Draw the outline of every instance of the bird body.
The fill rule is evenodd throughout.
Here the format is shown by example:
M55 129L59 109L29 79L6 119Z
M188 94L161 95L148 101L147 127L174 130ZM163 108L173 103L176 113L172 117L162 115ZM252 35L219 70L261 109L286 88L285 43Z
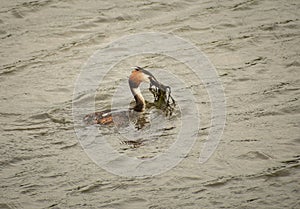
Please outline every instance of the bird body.
M139 67L134 67L133 71L132 71L128 81L131 92L135 100L135 107L124 110L106 110L89 114L84 117L84 122L88 124L96 124L107 125L114 124L117 126L121 126L125 125L129 122L130 118L138 116L137 112L142 112L145 110L146 104L145 100L140 90L140 84L143 82L150 82L150 84L157 86L159 89L159 85L161 85L151 73L144 69Z

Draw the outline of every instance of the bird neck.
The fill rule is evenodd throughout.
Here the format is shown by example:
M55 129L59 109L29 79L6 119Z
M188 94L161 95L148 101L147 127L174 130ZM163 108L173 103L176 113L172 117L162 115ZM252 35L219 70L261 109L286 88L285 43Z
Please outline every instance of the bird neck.
M136 104L133 109L136 111L139 111L140 112L144 110L146 105L145 101L140 91L139 87L135 88L131 88L131 91L133 95L136 102Z

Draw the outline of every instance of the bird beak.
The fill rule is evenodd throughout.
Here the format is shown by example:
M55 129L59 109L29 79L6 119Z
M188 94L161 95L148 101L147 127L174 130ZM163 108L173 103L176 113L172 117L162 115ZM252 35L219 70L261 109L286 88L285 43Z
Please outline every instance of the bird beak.
M161 83L148 71L143 68L139 67L133 67L133 69L138 70L144 73L148 78L150 82L150 87L153 86L154 86L159 89L165 92L167 91L171 91L171 88L168 86L166 86Z
M153 77L149 77L150 81L150 87L151 85L156 87L161 90L165 92L168 91L170 91L171 90L169 86L166 86L159 82L154 78Z

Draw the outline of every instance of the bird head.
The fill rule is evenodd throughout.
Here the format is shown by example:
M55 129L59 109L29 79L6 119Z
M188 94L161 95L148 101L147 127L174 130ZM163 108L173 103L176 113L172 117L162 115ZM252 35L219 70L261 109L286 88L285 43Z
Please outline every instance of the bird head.
M132 88L137 88L142 82L146 82L150 83L150 86L154 86L164 91L169 88L169 87L162 84L148 71L143 68L136 66L137 67L133 67L133 70L129 78L129 83Z

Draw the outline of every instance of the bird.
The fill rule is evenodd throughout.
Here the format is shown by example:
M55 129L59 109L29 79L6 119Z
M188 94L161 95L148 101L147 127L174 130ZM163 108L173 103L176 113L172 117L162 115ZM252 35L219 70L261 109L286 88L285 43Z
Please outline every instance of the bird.
M135 66L133 69L129 77L128 82L130 89L135 101L135 106L126 110L106 110L89 114L84 117L84 122L87 124L92 124L109 125L113 124L117 126L127 126L131 118L135 118L136 123L137 121L136 127L139 129L143 127L147 121L140 113L144 112L146 107L146 103L140 89L140 83L145 82L150 83L150 90L152 86L163 91L167 91L170 87L162 84L148 71L141 67Z

